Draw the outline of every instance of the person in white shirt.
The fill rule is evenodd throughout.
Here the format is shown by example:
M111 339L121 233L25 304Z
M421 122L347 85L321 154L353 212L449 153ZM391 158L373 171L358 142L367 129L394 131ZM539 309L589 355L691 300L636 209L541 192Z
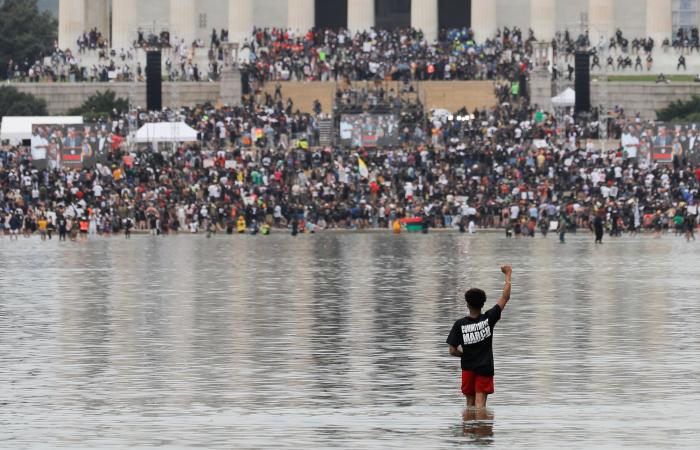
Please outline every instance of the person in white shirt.
M36 161L41 160L47 159L48 152L49 142L46 136L46 130L42 127L38 127L35 134L32 136L31 143L31 151L32 159Z
M408 181L409 182L406 182L404 186L405 196L406 199L412 199L414 194L415 188L412 182Z

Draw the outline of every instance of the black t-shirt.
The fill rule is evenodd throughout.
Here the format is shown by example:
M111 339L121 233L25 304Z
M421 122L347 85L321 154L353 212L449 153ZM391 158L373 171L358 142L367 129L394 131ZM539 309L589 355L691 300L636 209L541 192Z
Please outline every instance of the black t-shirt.
M493 330L495 325L499 320L501 316L501 309L497 304L495 306L477 319L471 318L467 316L454 323L446 342L450 345L456 347L462 346L463 354L461 360L461 366L463 370L472 371L479 375L486 376L494 376L494 366L492 346L493 338Z

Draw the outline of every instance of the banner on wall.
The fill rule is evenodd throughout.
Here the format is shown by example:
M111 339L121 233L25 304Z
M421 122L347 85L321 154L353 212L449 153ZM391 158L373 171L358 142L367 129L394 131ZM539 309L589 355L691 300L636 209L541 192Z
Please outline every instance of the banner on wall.
M345 147L376 147L395 146L399 144L399 128L400 124L397 116L389 114L347 114L341 116L340 129L341 144Z
M683 162L697 164L700 160L700 124L693 123L685 124L673 124L667 123L645 124L630 124L621 136L621 145L627 158L636 158L640 164L663 163L673 163L674 159Z
M53 125L37 124L32 126L31 150L33 165L40 170L46 169L71 168L76 169L93 168L99 163L105 163L112 144L112 138L111 127L107 124L93 124L79 125Z

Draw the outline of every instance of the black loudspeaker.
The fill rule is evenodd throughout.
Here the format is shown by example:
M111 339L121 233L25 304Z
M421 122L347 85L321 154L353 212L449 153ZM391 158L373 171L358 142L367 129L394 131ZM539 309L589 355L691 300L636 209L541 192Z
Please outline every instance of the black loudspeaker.
M244 70L243 69L240 73L242 90L242 95L250 95L252 91L250 83L250 76L248 71Z
M577 115L581 113L591 113L591 89L590 66L590 53L586 52L577 52L575 55L575 90L576 94L575 113Z
M161 51L148 51L147 54L146 77L147 91L147 109L150 111L162 111L162 78Z

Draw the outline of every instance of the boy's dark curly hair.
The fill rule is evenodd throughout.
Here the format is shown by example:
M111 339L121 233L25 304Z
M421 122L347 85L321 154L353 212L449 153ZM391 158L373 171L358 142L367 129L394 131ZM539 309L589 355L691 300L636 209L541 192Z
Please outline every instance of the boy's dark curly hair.
M465 300L470 307L474 309L482 309L486 301L486 295L484 291L476 288L472 288L465 292Z

